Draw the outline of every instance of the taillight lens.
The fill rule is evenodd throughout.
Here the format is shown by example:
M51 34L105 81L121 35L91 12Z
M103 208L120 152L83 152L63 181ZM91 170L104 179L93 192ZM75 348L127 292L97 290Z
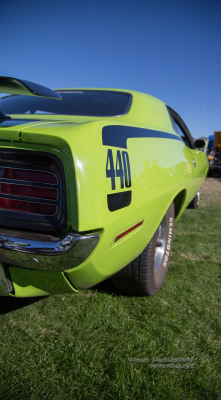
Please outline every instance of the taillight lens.
M57 184L57 177L52 173L44 171L32 170L28 170L16 168L6 168L0 167L0 178L28 181L34 182L45 183L53 184Z
M34 232L56 233L67 228L67 215L66 196L65 177L63 165L60 159L53 154L46 152L4 148L0 148L0 227L2 226L19 230L24 230Z
M5 210L12 211L18 211L26 213L31 213L45 215L54 215L56 212L56 205L48 204L41 204L37 203L18 200L9 199L5 198L0 198L0 208Z
M0 194L9 194L13 195L31 197L35 198L53 200L57 200L58 194L56 189L39 187L23 185L13 184L4 183L0 183Z
M58 181L56 175L50 172L46 171L31 170L25 169L0 167L0 174L1 182L0 185L0 209L10 211L16 211L25 213L29 213L45 215L55 215L57 208L57 204L52 204L58 199L58 191L57 187ZM7 183L2 181L7 179ZM49 204L49 203L52 199L53 203ZM10 198L6 197L10 194ZM47 200L47 203L43 202Z

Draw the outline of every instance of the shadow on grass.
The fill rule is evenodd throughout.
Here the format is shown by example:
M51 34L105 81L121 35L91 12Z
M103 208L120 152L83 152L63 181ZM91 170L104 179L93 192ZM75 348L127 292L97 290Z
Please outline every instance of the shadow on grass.
M114 285L111 280L112 279L108 279L90 288L90 290L97 290L98 292L110 294L115 295L122 295L122 294Z
M142 296L141 296L129 293L123 290L121 290L117 289L113 283L110 278L102 282L97 285L90 288L90 290L96 290L99 292L118 297L126 297L124 296L131 297L144 297Z
M45 298L45 296L41 297L23 298L17 298L0 296L0 315L9 313L9 312L22 308L39 301Z

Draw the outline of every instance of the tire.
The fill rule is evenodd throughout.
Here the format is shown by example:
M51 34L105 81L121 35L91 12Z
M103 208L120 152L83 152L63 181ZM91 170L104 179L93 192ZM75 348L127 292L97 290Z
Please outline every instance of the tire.
M161 287L164 281L168 268L172 244L174 221L174 203L172 203L165 215L153 237L140 255L124 268L111 278L116 288L127 293L140 296L150 296L155 294Z
M200 191L198 191L198 192L191 202L190 203L187 208L193 209L197 209L199 207L200 201Z

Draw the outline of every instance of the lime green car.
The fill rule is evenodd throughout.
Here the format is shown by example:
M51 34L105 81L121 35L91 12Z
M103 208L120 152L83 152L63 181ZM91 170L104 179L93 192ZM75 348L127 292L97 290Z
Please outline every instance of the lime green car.
M0 101L0 296L27 297L69 292L91 287L111 277L117 288L124 292L139 295L153 295L160 289L167 273L172 243L174 224L188 205L196 209L199 202L199 191L208 170L208 161L205 153L198 150L206 144L201 139L194 142L186 126L178 114L158 99L136 91L113 89L61 89L54 91L31 82L13 78L0 77L0 92L5 94Z

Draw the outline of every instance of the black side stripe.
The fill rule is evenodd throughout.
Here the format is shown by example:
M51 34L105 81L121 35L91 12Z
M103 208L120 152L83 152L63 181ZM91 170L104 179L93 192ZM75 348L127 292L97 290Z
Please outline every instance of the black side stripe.
M104 126L102 130L102 135L103 145L116 147L123 148L127 148L127 139L132 138L155 138L172 139L177 140L182 142L182 139L178 136L165 132L158 131L141 128L132 127L128 126L116 125Z
M130 191L126 191L122 192L108 194L107 196L107 200L109 211L111 211L112 212L117 210L128 206L131 204L132 193L131 189Z

